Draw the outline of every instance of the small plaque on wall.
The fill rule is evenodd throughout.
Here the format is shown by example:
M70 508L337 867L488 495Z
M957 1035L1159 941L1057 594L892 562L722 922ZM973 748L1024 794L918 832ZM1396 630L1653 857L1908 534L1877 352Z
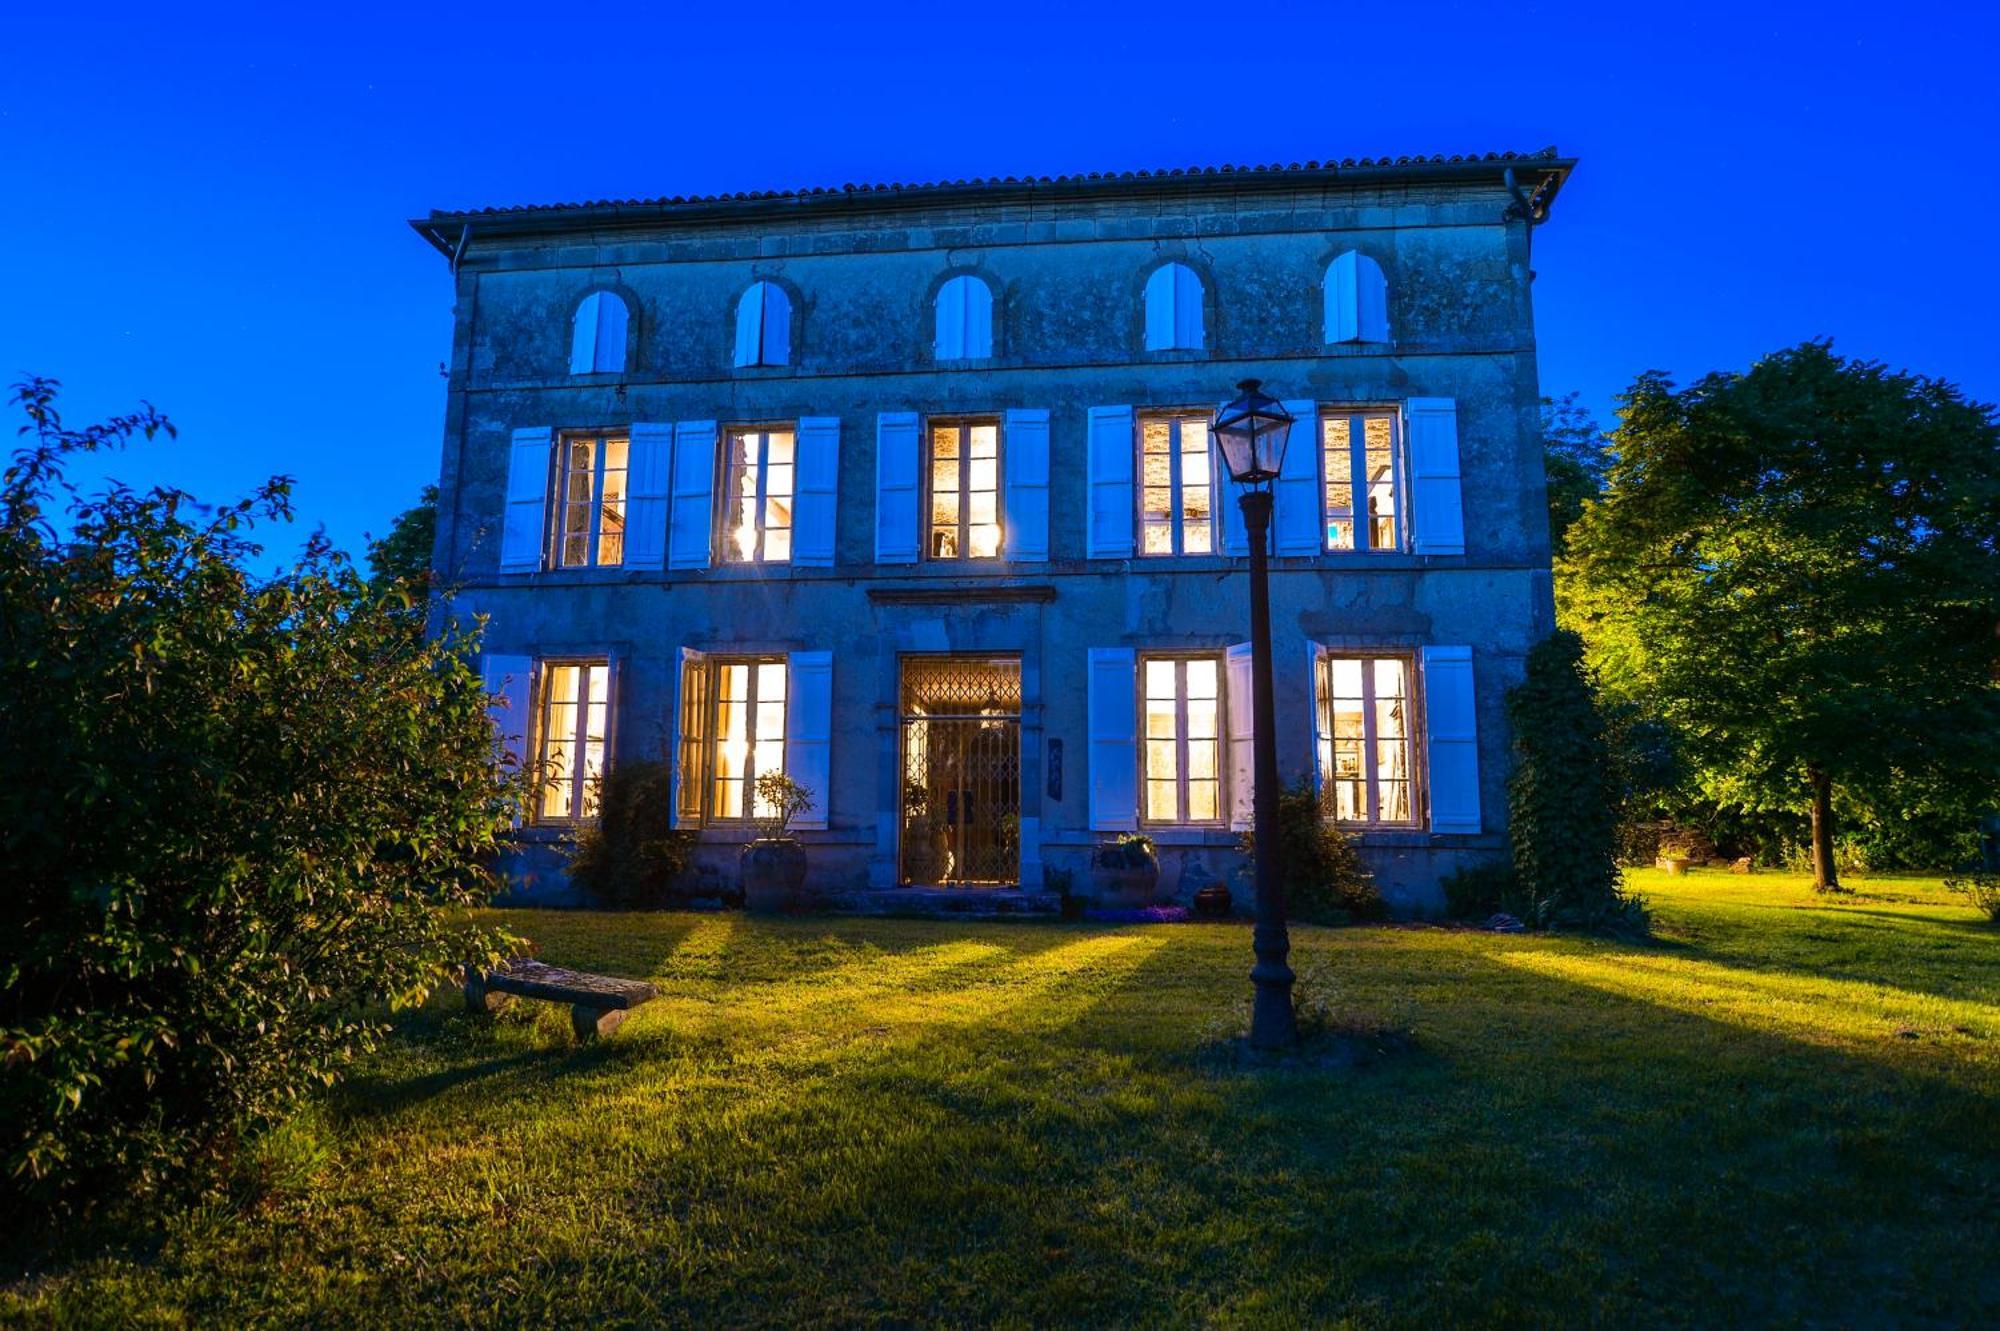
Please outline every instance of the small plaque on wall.
M1060 801L1062 797L1063 775L1062 765L1063 755L1063 741L1059 738L1050 738L1047 742L1048 749L1047 768L1047 790L1048 798L1053 801Z

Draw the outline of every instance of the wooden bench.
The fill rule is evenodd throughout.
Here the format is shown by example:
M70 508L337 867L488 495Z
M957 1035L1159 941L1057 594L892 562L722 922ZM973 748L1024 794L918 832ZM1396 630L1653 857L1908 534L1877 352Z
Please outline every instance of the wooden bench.
M657 998L657 991L651 983L562 969L529 959L517 958L485 971L467 968L463 990L468 1012L495 1012L514 996L571 1004L572 1029L581 1042L611 1034L624 1020L631 1009Z

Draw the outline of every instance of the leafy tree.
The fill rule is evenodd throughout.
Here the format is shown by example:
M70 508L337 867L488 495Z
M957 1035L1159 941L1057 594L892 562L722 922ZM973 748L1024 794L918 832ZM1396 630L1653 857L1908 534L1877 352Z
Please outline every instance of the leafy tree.
M1597 498L1603 490L1610 461L1609 444L1593 415L1578 402L1578 394L1573 392L1560 399L1542 398L1541 407L1551 550L1558 556L1566 552L1567 532L1581 514L1586 503Z
M54 381L32 379L14 390L29 423L0 485L0 829L0 1051L0 1190L77 1196L156 1184L278 1115L378 1038L383 1010L419 1001L462 961L494 957L513 940L467 924L463 909L487 901L493 882L484 865L520 805L518 775L496 768L486 698L467 660L474 639L451 628L426 641L318 537L291 568L267 579L251 575L253 523L289 516L288 481L275 478L245 500L207 509L177 489L80 495L65 474L75 456L173 432L153 408L78 431L62 425Z
M372 581L377 587L402 586L420 601L430 589L435 578L430 567L436 535L439 491L435 485L428 485L420 492L418 504L394 518L388 535L369 541L367 555Z
M2000 419L1946 383L1836 356L1826 342L1809 342L1758 361L1747 373L1713 373L1682 391L1657 372L1644 374L1625 397L1607 492L1574 525L1557 588L1564 622L1581 630L1604 685L1670 726L1705 795L1720 806L1808 814L1816 885L1836 890L1834 790L1879 808L1905 788L1952 791L1962 808L1993 801L2000 760Z

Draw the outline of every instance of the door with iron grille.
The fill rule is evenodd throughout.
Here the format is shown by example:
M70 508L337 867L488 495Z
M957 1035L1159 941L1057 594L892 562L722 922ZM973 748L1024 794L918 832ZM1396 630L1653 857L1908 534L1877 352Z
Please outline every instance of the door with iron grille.
M920 885L1013 884L1019 877L1020 735L1020 666L1018 660L949 656L911 656L903 659L901 687L902 747L901 882Z

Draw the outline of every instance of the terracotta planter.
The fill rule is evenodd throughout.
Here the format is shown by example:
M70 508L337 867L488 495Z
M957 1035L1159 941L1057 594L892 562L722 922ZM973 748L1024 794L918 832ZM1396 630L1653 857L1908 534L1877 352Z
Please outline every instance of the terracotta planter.
M803 887L808 867L807 855L802 845L791 837L759 839L748 843L741 852L740 867L745 909L760 912L779 912L799 909L803 903Z
M1091 863L1091 880L1094 898L1101 906L1136 907L1150 904L1158 885L1159 865L1153 851L1143 843L1126 842L1097 847L1093 852Z
M1672 856L1661 856L1658 862L1658 866L1664 869L1672 876L1685 876L1692 862L1688 857Z
M1231 913L1233 898L1229 888L1220 882L1199 888L1193 895L1193 906L1195 914L1204 918L1225 918Z

